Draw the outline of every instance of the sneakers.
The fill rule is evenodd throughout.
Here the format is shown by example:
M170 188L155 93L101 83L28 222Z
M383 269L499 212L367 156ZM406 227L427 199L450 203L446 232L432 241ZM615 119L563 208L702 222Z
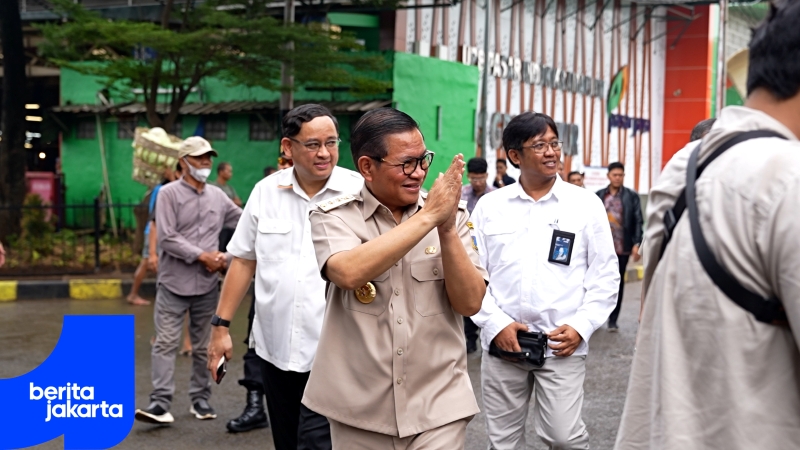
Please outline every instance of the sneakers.
M135 412L135 419L143 422L155 424L168 424L174 422L174 418L170 413L160 406L156 404L151 404L146 410L138 409ZM194 403L189 412L193 414L200 420L213 419L217 417L216 413L206 400L201 399Z
M616 323L609 323L608 327L608 331L612 333L615 333L619 331L619 329Z
M166 424L174 422L173 416L167 411L157 404L151 404L146 410L136 409L135 414L135 419L143 422L155 424Z
M210 406L206 400L200 399L194 403L190 409L190 413L194 414L196 418L202 420L215 419L217 415L214 409Z

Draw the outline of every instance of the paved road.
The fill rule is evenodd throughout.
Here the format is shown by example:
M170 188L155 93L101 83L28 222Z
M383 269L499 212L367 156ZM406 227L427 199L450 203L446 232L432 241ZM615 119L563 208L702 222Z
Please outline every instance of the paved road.
M152 307L133 307L121 300L75 301L56 300L30 300L0 304L0 378L14 377L28 372L43 362L53 349L60 333L62 317L67 314L134 314L136 318L136 377L137 407L147 407L150 388L150 338L153 334ZM189 414L188 390L191 359L179 356L176 369L177 389L172 410L176 420L173 426L160 428L136 422L127 439L116 448L125 449L219 449L228 448L274 450L270 428L242 434L230 434L225 431L226 421L238 415L243 407L245 391L235 381L242 372L241 354L244 344L234 349L239 352L229 366L228 378L219 386L214 387L211 403L217 410L219 418L213 421L198 421ZM602 328L595 333L590 342L590 353L587 359L586 393L583 415L589 429L591 448L601 450L612 449L623 405L632 356L637 323L640 283L626 285L626 296L619 323L621 332L613 334ZM469 425L466 450L486 450L487 444L483 414L479 414ZM480 404L480 355L472 354L469 360L469 372ZM246 332L244 301L242 309L232 325L232 335L235 342L241 342ZM532 417L528 416L527 437L530 449L545 449L535 435ZM60 449L64 447L60 439L37 447L43 449ZM88 342L87 354L91 356L91 346Z

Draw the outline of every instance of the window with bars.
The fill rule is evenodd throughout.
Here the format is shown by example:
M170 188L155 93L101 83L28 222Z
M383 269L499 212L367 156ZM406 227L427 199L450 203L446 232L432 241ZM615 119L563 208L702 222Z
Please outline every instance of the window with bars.
M277 118L274 116L262 114L255 114L250 116L250 120L249 137L250 141L272 141L276 139L277 135Z
M91 117L91 118L88 117L79 119L77 126L76 133L76 139L96 139L96 127L95 118Z
M227 116L216 116L212 117L207 117L205 123L205 138L210 141L225 140L227 139Z
M135 133L135 129L138 123L138 120L136 116L122 116L124 117L119 117L117 133L117 138L126 140L134 138Z

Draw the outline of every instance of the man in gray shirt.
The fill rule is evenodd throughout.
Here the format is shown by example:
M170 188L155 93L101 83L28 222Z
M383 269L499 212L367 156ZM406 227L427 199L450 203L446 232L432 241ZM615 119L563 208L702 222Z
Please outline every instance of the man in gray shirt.
M148 409L136 409L135 418L144 422L162 424L175 421L169 411L175 388L174 378L175 358L178 348L184 318L187 312L190 318L189 331L192 344L193 369L189 393L192 403L190 412L200 419L214 419L217 413L207 404L211 393L210 375L206 368L212 318L219 298L219 272L227 267L226 255L217 250L220 231L224 227L235 228L242 212L220 188L205 183L211 170L211 157L218 154L202 137L189 137L180 146L179 156L184 175L181 179L164 186L160 191L156 206L156 222L160 249L157 293L154 314L156 340L152 348L152 374L153 388Z

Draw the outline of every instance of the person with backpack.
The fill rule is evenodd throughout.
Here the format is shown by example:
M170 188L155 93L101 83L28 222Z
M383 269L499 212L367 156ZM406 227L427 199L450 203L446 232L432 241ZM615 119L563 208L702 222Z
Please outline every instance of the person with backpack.
M645 258L645 298L626 400L615 447L619 450L652 449L797 449L800 438L800 278L797 271L800 261L800 141L800 1L771 4L766 20L755 29L749 45L748 94L744 107L725 107L707 135L674 155L650 193L647 211Z

